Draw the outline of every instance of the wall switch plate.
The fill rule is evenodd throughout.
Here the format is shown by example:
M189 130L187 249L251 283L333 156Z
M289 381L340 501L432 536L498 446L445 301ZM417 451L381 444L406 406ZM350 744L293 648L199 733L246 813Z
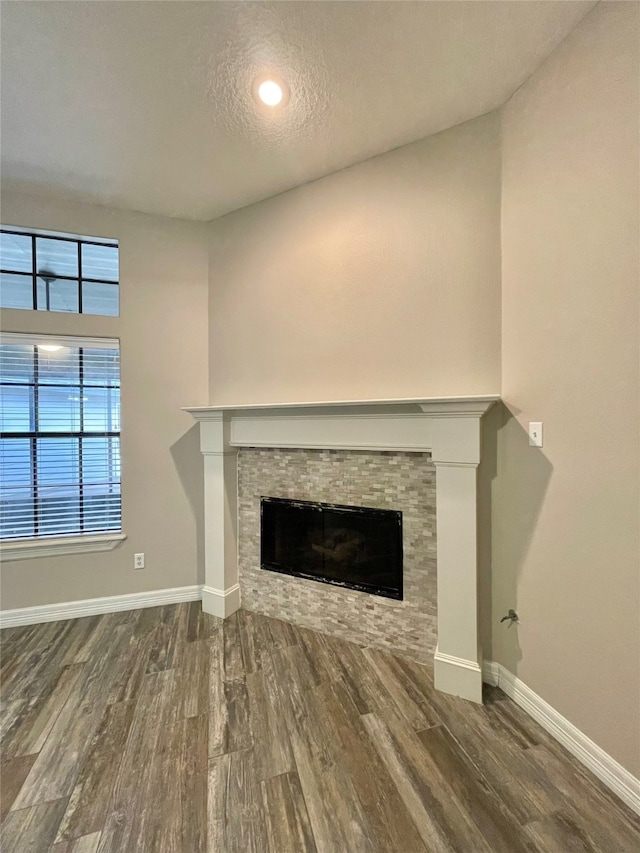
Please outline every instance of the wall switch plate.
M134 569L144 569L145 565L145 557L144 553L138 553L134 555Z
M543 447L543 426L542 422L529 422L529 445L535 447Z

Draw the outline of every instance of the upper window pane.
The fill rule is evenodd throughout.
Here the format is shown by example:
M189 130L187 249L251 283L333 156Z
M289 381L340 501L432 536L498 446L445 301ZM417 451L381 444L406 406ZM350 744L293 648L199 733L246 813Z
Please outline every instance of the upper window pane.
M13 272L32 272L32 239L30 235L16 234L8 232L0 232L0 268Z
M0 429L1 433L28 432L34 430L34 402L33 387L17 385L0 385Z
M12 273L2 272L0 275L0 307L5 308L32 309L33 305L33 278L30 274Z
M119 316L119 250L116 242L99 242L98 238L77 238L64 236L18 233L10 229L0 229L0 308L4 308L113 316Z
M26 384L33 383L34 379L33 346L27 345L3 343L0 347L0 378L3 383L17 383Z
M80 368L79 349L75 347L66 347L62 346L46 349L46 345L37 345L38 355L38 380L39 384L68 385L80 385Z
M111 282L118 282L119 276L119 255L117 246L86 243L82 243L81 249L82 253L82 278L87 279L94 279Z
M36 237L36 259L37 271L39 275L56 276L65 276L77 278L79 273L78 264L78 243L74 241Z
M84 378L85 385L96 385L106 387L112 387L119 386L120 374L119 353L118 349L96 348L84 347L83 352Z

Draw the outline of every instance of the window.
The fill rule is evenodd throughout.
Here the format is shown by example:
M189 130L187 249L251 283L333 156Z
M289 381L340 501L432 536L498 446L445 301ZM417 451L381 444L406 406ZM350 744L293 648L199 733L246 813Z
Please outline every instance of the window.
M72 238L57 234L35 234L4 228L0 232L0 308L7 308L115 316L119 315L119 259L117 242Z
M120 451L120 382L119 345L117 340L40 336L3 333L0 342L0 540L13 540L67 536L89 533L121 531Z

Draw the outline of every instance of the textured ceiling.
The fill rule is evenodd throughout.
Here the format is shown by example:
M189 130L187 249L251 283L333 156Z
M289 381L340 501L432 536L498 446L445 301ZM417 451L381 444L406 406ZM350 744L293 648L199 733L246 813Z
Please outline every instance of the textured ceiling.
M485 113L501 105L592 7L594 2L517 1L497 2L154 2L2 2L1 148L3 181L10 186L173 216L207 220ZM291 92L287 105L280 109L258 108L250 93L255 76L275 71L288 82Z

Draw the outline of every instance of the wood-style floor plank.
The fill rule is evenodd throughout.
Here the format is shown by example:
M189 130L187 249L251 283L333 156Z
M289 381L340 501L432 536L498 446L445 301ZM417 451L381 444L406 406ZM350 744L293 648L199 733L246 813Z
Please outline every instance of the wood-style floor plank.
M184 719L209 714L209 670L210 662L209 645L203 640L191 641L187 640L181 654L181 659L177 674L178 684L176 689L178 705L176 712L176 719Z
M89 747L74 788L58 834L59 841L77 838L81 836L95 834L102 829L107 815L113 788L113 779L118 770L132 722L135 706L133 702L108 705Z
M43 803L16 811L11 811L4 821L0 830L0 850L4 853L48 853L53 842L61 819L67 804L67 799L60 799Z
M74 642L74 638L80 630L72 620L56 623L47 623L43 628L41 637L34 633L23 655L19 657L19 665L6 680L2 687L2 704L0 726L2 741L2 751L4 755L14 754L15 741L19 741L24 731L23 724L37 716L49 697L59 679L69 645Z
M640 821L629 820L625 810L621 812L617 803L612 804L609 797L603 794L596 779L578 771L572 763L562 760L545 746L539 745L527 750L526 755L551 784L558 793L557 808L563 815L563 826L569 825L573 819L581 827L594 844L605 848L610 845L624 853L630 850L640 851ZM578 802L590 802L594 806L582 814L576 814L576 807ZM617 820L610 820L614 814Z
M224 656L223 643L221 635L221 630L213 638L207 641L209 654L209 715L208 738L208 757L223 755L227 753L228 714L225 693L224 668Z
M180 836L183 841L183 849L193 853L207 853L207 790L208 768L208 716L202 715L189 717L176 723L180 740L180 773L173 772L180 787L180 817L181 821Z
M600 847L589 835L585 828L563 813L557 812L545 818L532 822L525 827L525 833L530 840L534 850L556 850L563 853L609 853L613 850L617 853L633 853L631 849Z
M393 697L401 712L411 727L417 730L425 729L440 722L436 715L425 712L421 706L423 704L415 694L419 691L414 691L410 681L404 677L404 673L394 671L388 660L391 656L378 650L372 649L366 649L363 653L368 662L389 695ZM407 690L407 684L411 686Z
M261 782L262 803L265 817L268 853L317 853L316 847L298 775L294 772L289 772L271 777Z
M293 752L317 847L320 852L335 850L349 850L353 853L373 853L380 849L374 833L371 819L364 811L347 768L336 756L337 733L321 696L314 692L314 675L309 669L302 651L297 646L280 649L274 656L276 680L292 746Z
M134 717L122 759L113 777L113 792L98 849L99 853L119 853L123 851L143 850L146 833L154 830L153 822L159 818L158 801L163 802L165 798L164 788L168 780L161 776L162 768L161 764L162 754L166 752L165 739L173 724L175 673L171 670L146 675L141 688Z
M240 638L240 629L237 611L225 621L223 635L223 661L224 677L226 682L232 682L236 680L244 679L245 672L242 653L242 648Z
M358 713L349 696L340 682L316 688L316 694L322 695L327 711L331 717L337 734L339 747L364 809L371 819L380 850L386 853L403 850L419 853L427 853L427 849L398 790L372 742L363 719Z
M101 833L97 832L66 842L56 843L51 849L51 853L96 853L99 845Z
M486 782L444 726L436 726L423 731L418 735L433 766L434 775L439 774L449 787L458 801L465 809L493 853L524 853L528 848L521 830L511 820L502 805L499 798Z
M404 662L403 666L427 695L451 734L498 796L514 821L521 826L552 814L557 808L557 791L527 757L526 752L512 737L509 730L497 730L485 707L471 702L463 702L455 697L434 691L429 671L412 662Z
M247 674L246 681L248 692L254 754L254 762L256 777L260 781L296 770L285 721L281 709L275 683L275 676L270 658L265 658L262 670Z
M37 753L41 750L63 707L76 685L77 681L84 669L84 663L77 663L64 666L60 669L58 679L50 684L50 690L43 690L40 698L22 718L19 727L12 740L10 750L13 755L25 755Z
M105 702L118 666L118 654L122 645L124 628L117 628L108 635L105 631L104 645L84 667L81 677L76 680L73 690L59 714L12 808L20 809L42 802L69 796L74 787L82 759L103 714Z
M267 848L265 819L261 806L260 788L253 769L253 757L250 749L237 752L232 752L209 761L209 843L208 850L214 853L221 851L228 853L263 853Z
M172 668L181 621L184 605L167 605L160 608L158 616L153 632L153 638L146 669L147 674L163 671Z
M24 783L36 758L35 754L4 758L0 766L0 822L4 821Z
M486 705L480 706L434 691L432 667L243 610L224 622L203 612L197 602L10 629L2 633L2 697L0 722L3 752L0 768L2 853L397 853L639 853L640 818L497 688L486 688Z
M419 747L419 742L415 734L407 728L403 731L401 725L392 729L374 714L364 715L364 721L373 743L393 780L428 850L462 853L472 850L482 853L492 852L465 811L460 808L451 790L441 778L429 773Z

